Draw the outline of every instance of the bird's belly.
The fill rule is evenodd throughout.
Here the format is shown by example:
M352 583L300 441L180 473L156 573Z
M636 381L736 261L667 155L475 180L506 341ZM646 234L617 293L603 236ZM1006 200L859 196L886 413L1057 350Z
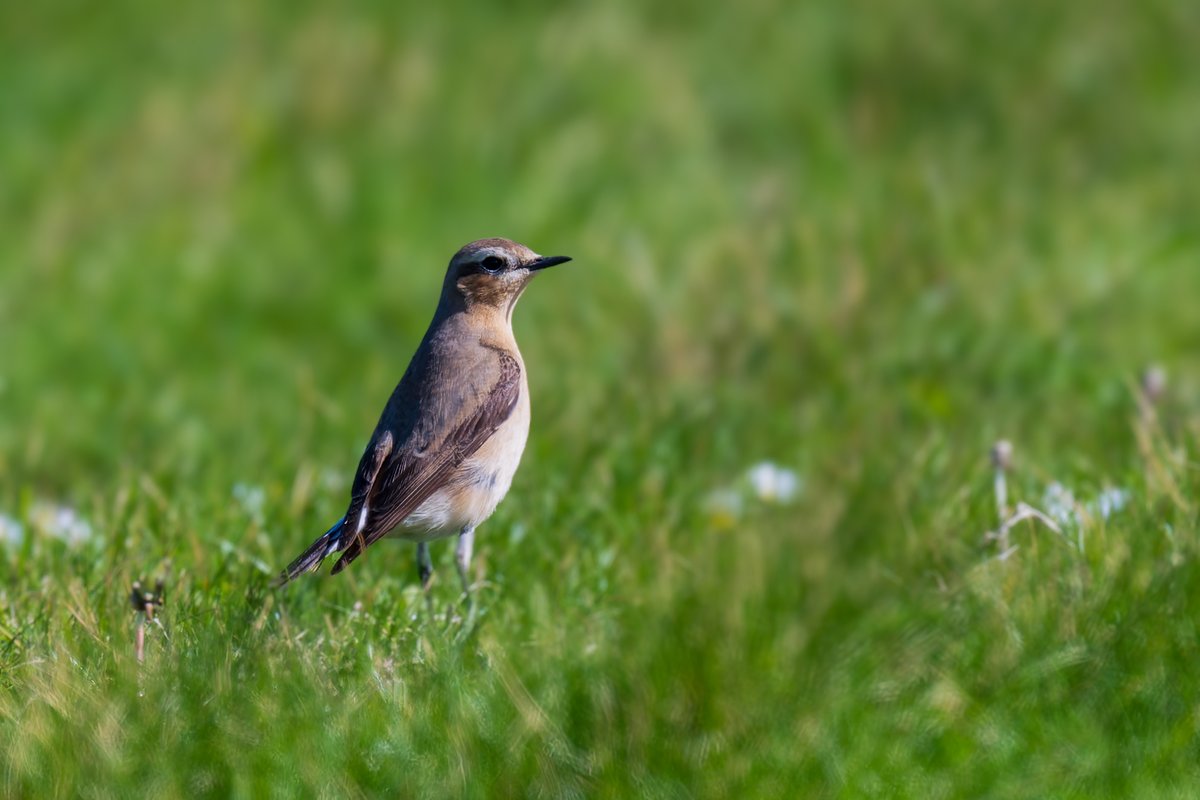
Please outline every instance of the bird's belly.
M417 507L389 536L412 541L427 541L457 534L465 527L478 525L489 517L509 490L525 446L528 430L528 401L518 406L514 413L476 453L462 464L448 482Z

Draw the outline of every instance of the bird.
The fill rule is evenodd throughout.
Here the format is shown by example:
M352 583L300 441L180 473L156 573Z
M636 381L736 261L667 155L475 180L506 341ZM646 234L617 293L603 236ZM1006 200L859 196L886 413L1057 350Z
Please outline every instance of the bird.
M512 330L513 308L532 279L544 269L571 261L568 256L541 256L522 244L503 238L483 238L463 246L450 260L432 322L386 405L358 464L345 514L283 570L275 582L280 587L307 572L318 570L326 558L340 554L330 574L340 573L385 535L416 543L417 575L428 599L433 570L429 542L456 535L455 562L469 608L473 611L469 572L476 528L489 517L508 492L525 447L530 423L530 402L525 366Z

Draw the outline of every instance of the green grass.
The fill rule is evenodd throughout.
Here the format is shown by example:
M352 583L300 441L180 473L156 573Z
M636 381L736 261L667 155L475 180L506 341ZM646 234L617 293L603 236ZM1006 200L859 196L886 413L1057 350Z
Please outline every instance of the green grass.
M0 794L26 796L1189 797L1200 793L1200 526L1197 518L1200 430L1200 14L1187 2L925 3L515 4L507 8L206 4L70 3L7 4L0 21L0 512L24 525L23 540L0 549ZM438 620L423 615L411 547L385 542L345 573L271 591L270 576L341 513L360 448L426 325L449 255L468 239L505 235L577 260L538 279L515 314L533 393L534 429L511 495L480 532L475 567L483 615L473 632L443 619L458 600L449 545L436 546ZM987 449L1003 436L1017 445L1010 495L1039 507L1055 480L1087 502L1113 486L1130 492L1125 508L1056 533L1023 523L1006 560L982 537L997 524ZM732 518L711 501L764 459L798 471L805 488L790 504L748 499ZM167 574L168 601L137 665L129 585ZM71 506L92 526L89 541L66 545L42 529L46 503ZM1148 363L1164 364L1172 381L1153 421L1138 416L1136 377Z

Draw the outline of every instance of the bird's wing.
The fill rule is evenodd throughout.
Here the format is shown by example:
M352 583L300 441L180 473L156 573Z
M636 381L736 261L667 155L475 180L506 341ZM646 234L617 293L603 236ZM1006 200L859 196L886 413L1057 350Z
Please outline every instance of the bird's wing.
M335 575L357 558L365 549L395 527L448 481L458 467L481 447L510 416L518 401L521 384L521 366L506 352L492 351L496 354L451 379L427 381L435 388L420 398L420 409L392 409L400 419L396 446L389 446L380 465L365 453L352 493L352 502L346 518L348 544L331 572ZM398 391L392 402L403 403L407 393ZM382 443L382 436L377 434L374 441Z

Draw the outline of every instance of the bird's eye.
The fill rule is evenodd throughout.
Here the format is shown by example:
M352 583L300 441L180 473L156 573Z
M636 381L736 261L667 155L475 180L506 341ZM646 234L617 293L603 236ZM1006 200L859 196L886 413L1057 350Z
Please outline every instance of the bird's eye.
M506 265L503 259L497 256L488 256L481 261L481 265L486 272L493 273L497 272L500 270Z

